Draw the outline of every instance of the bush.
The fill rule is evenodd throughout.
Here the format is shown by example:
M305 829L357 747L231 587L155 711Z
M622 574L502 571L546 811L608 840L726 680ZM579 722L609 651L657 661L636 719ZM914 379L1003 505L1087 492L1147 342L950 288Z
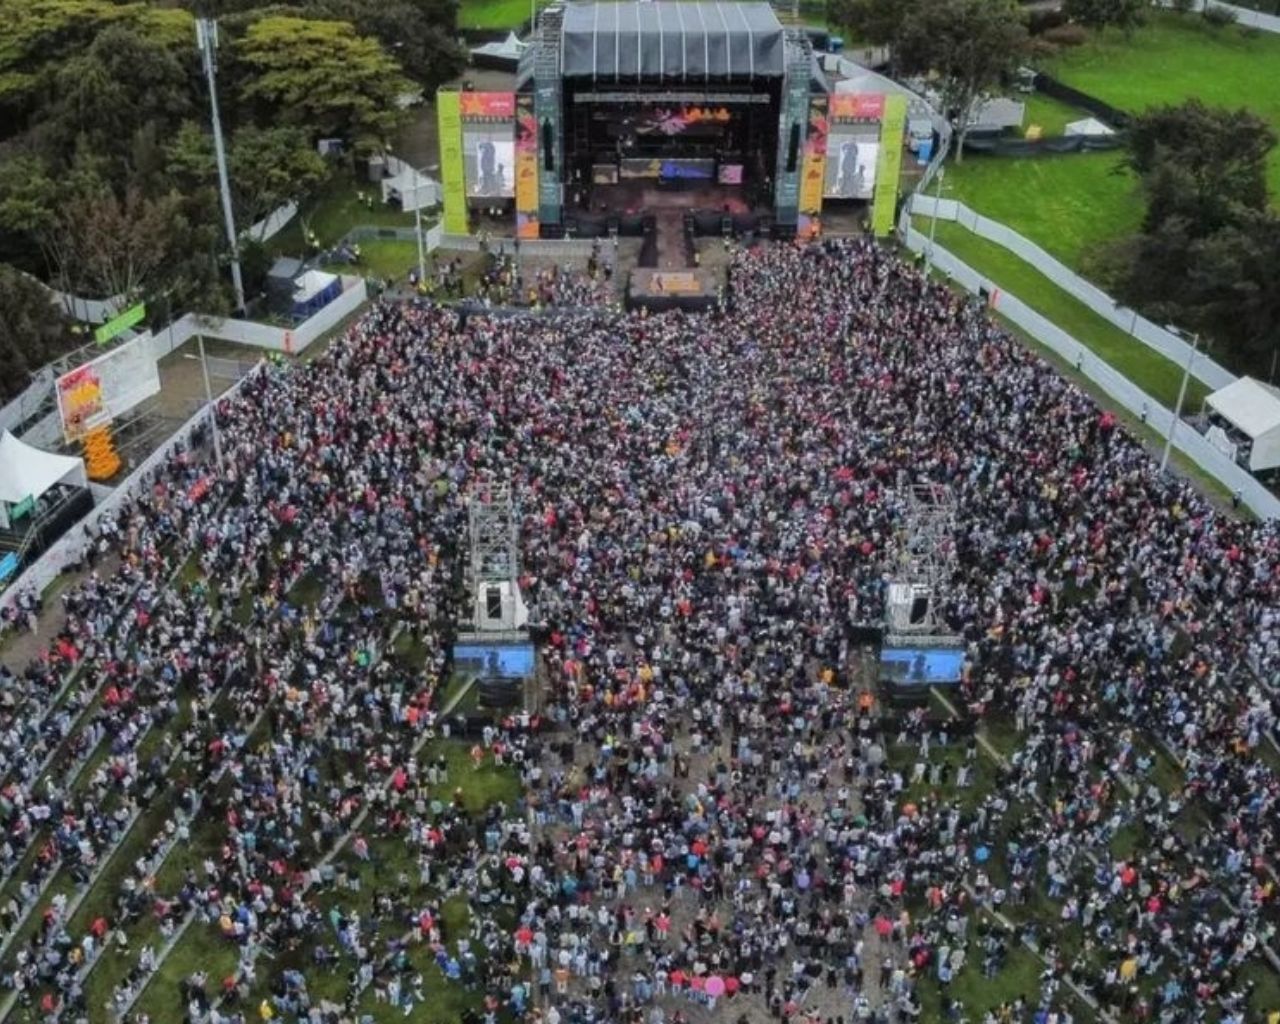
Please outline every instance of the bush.
M1083 27L1076 24L1065 24L1046 31L1042 34L1041 38L1055 45L1062 47L1075 47L1083 45L1088 39L1088 31Z
M1060 9L1038 9L1029 12L1027 24L1029 35L1035 37L1066 24L1066 16ZM1186 2L1193 2L1193 0L1186 0Z
M1206 6L1202 13L1203 19L1212 26L1216 28L1224 27L1235 23L1237 19L1235 12L1227 8L1218 6Z
M1054 56L1059 52L1060 48L1042 37L1033 37L1028 40L1026 48L1026 58L1033 66L1039 61L1046 60Z
M1170 6L1176 13L1186 14L1191 12L1195 6L1195 0L1169 0Z

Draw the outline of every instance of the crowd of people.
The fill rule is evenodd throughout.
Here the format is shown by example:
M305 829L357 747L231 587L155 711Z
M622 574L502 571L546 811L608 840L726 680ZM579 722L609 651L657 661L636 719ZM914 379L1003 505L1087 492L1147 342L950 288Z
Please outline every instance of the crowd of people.
M711 314L645 316L598 308L552 318L466 316L429 302L380 305L309 365L267 368L220 408L225 474L191 451L172 459L152 492L108 523L103 545L123 566L68 593L68 623L43 662L4 679L5 863L15 870L33 842L88 874L157 790L217 835L204 862L168 879L155 863L180 836L165 833L126 879L104 926L123 936L147 919L239 951L233 975L188 978L165 1020L371 1020L368 998L408 1015L442 985L474 992L476 1022L509 1013L551 1024L787 1020L807 1024L967 1017L966 976L999 976L1015 957L1043 958L1038 989L969 1020L1064 1023L1097 1012L1143 1021L1270 1020L1252 989L1275 933L1273 849L1280 778L1268 749L1277 710L1267 683L1280 667L1280 532L1216 511L1185 482L1165 475L1112 418L991 322L981 306L940 287L872 241L753 247L733 254L729 303ZM502 480L517 496L523 596L538 618L545 707L496 722L475 740L475 762L520 772L520 805L467 806L453 770L418 753L450 724L438 716L459 604L467 508ZM888 716L870 693L875 663L858 641L882 616L912 485L945 484L955 497L954 569L942 610L967 651L955 714ZM100 1019L83 986L104 934L60 907L0 963L5 983L61 1020ZM86 706L112 747L86 786L39 792L43 757L73 730L72 755L99 744L71 723ZM349 867L391 848L418 869L390 891L361 890ZM111 997L111 1010L144 1024L133 1006L161 959L149 942ZM307 977L347 973L344 998L321 999ZM1008 749L984 751L974 728L1007 724ZM447 927L444 900L466 899L466 930ZM168 583L190 555L206 583ZM47 707L74 666L75 701ZM140 757L146 736L177 737ZM261 949L288 966L263 970Z

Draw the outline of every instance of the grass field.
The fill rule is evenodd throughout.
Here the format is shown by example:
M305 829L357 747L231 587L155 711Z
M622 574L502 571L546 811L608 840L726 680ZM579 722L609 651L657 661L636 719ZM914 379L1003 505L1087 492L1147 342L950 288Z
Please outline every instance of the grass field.
M961 225L951 222L938 222L937 242L1056 324L1167 407L1174 407L1182 374L1182 369L1101 317L1050 281L1015 254L999 245L976 236ZM1197 409L1209 390L1193 377L1189 382L1184 409ZM916 228L928 231L928 219L916 217Z
M980 213L1014 228L1072 267L1079 267L1082 255L1099 241L1134 232L1140 224L1142 209L1135 178L1121 166L1121 157L1115 153L1091 153L1019 159L969 156L962 164L952 164L947 167L944 196L961 200Z
M530 17L531 7L529 0L463 0L458 10L458 28L463 29L491 29L514 28L524 23Z
M379 277L385 280L400 282L404 281L409 270L417 265L418 257L417 244L411 241L387 240L378 239L360 243L360 261L356 264L338 263L326 264L326 268L335 272ZM432 266L428 259L428 269Z
M1017 98L1026 105L1023 127L1024 133L1033 125L1038 125L1044 138L1061 136L1065 134L1065 125L1088 116L1086 112L1077 109L1061 102L1043 93L1036 92Z
M1086 46L1066 50L1045 69L1067 84L1126 111L1139 112L1154 106L1197 98L1211 106L1230 108L1247 107L1280 130L1280 36L1228 26L1217 30L1198 17L1152 11L1147 25L1128 38L1118 31L1099 32ZM1269 171L1273 203L1280 202L1280 147L1271 152Z
M304 223L314 233L320 246L324 249L335 244L356 225L413 227L415 216L382 203L380 191L376 185L360 183L344 174L306 202L298 215L278 234L267 243L267 248L273 253L297 256L305 252ZM361 192L367 198L361 201Z

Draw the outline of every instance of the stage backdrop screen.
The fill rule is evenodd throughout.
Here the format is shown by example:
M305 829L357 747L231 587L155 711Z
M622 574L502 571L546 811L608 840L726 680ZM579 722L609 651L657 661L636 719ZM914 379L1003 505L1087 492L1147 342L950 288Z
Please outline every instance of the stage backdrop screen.
M511 125L478 125L464 122L463 144L466 186L468 197L493 197L512 198L515 194L515 146Z
M881 651L880 664L880 680L898 686L920 686L953 685L961 681L964 662L964 651L956 648L886 648Z
M535 654L532 644L472 644L456 644L453 651L455 667L488 677L524 678L533 674Z
M873 197L879 151L879 126L842 125L829 136L825 166L824 196L828 198L869 199Z

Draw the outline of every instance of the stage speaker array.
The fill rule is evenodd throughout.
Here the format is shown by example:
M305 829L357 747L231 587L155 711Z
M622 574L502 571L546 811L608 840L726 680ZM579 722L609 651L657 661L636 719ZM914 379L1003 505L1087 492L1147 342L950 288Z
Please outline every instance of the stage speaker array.
M544 169L549 172L555 170L554 138L551 120L543 120L542 129L542 145L544 161Z
M787 152L786 173L794 173L797 169L800 139L800 126L797 124L792 124L790 131Z

